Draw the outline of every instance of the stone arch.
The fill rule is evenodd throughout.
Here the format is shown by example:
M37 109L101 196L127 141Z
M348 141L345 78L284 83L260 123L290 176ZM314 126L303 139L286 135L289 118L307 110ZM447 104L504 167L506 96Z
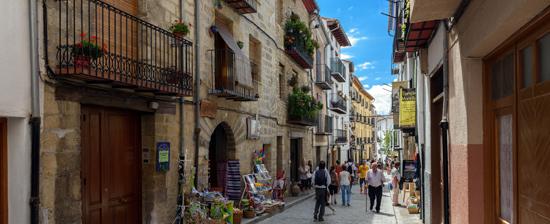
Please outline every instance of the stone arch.
M208 149L208 155L209 181L208 181L211 185L211 187L224 189L223 179L222 174L217 171L221 168L220 164L228 160L236 159L236 150L234 133L232 129L227 122L221 122L214 128L211 134Z

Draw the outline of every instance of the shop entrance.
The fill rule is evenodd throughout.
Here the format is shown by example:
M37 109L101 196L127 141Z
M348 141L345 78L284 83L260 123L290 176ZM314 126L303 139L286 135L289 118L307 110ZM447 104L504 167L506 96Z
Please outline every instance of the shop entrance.
M235 158L233 154L235 147L235 143L233 139L233 134L230 127L227 123L223 122L217 126L211 136L209 147L209 180L210 188L218 191L222 192L225 187L225 165L228 159Z
M298 138L296 139L291 139L290 142L290 150L291 170L291 180L295 182L299 182L299 174L298 170L299 168L302 156L301 155L301 145L302 139Z
M140 118L139 114L129 111L100 107L83 106L81 120L81 145L82 149L81 156L82 180L81 178L82 189L83 223L93 224L98 223L104 224L125 223L141 223L141 167Z

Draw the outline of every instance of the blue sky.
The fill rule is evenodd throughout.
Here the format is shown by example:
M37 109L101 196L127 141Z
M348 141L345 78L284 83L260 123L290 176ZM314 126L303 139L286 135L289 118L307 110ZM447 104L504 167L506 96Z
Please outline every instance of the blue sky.
M387 0L317 0L320 10L321 16L335 18L339 20L343 26L353 46L342 50L342 57L349 60L353 61L355 65L355 75L359 77L363 85L376 100L375 105L380 114L387 114L391 100L388 90L392 88L384 85L392 82L394 78L390 73L392 44L392 37L388 35L387 29L388 23L388 18L380 13L388 11L388 4Z

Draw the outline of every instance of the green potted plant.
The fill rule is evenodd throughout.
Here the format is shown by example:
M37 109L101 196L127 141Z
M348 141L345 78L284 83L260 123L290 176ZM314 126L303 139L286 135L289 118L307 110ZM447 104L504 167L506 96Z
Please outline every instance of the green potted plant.
M180 19L176 19L169 28L170 32L172 32L176 37L183 38L183 37L188 35L190 31L191 23L186 23L182 20Z
M313 119L318 115L318 111L322 109L323 104L314 99L314 97L308 94L309 90L309 87L305 88L294 88L292 93L290 94L288 99L289 103L289 116L292 117L302 118Z
M298 47L305 51L308 55L313 56L315 51L315 49L319 47L318 43L312 39L312 35L310 30L307 24L301 21L298 15L292 14L285 24L285 35L284 40L285 48Z
M80 34L81 40L77 43L72 46L72 53L75 66L80 67L89 67L91 61L103 56L105 51L105 44L101 48L97 43L97 36L90 36L89 39L87 34L83 32Z

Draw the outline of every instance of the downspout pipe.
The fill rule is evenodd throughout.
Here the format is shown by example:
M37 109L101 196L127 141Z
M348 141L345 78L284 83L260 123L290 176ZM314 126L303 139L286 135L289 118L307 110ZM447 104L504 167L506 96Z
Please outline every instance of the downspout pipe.
M199 140L200 130L199 126L200 102L200 55L201 50L200 47L200 23L200 0L194 0L195 34L195 48L194 59L195 65L194 93L193 100L195 112L194 115L195 120L194 125L195 152L194 153L194 167L195 171L194 176L194 187L198 188L199 154Z
M38 33L38 15L37 0L29 0L29 19L30 41L30 49L31 75L30 79L31 83L31 116L30 120L31 132L31 175L30 210L30 224L39 224L39 208L40 204L39 195L39 180L40 158L40 124L41 126L39 91L39 72Z
M185 124L184 126L185 121L184 98L180 96L179 101L179 114L180 114L179 118L180 122L179 121L180 137L179 153L178 168L178 191L176 213L176 224L184 223L183 213L184 209L183 204L184 201L183 186L185 183ZM180 19L183 20L184 4L184 0L179 0L179 6L180 4L179 11ZM179 62L182 69L184 62L183 57L181 57ZM179 50L183 53L183 45Z
M443 44L444 51L443 58L443 89L444 93L443 102L443 110L442 119L440 123L442 142L442 148L443 190L443 200L444 224L450 224L450 212L449 171L448 133L449 127L448 119L449 91L449 79L448 81L449 73L449 61L448 54L449 56L448 45L448 28L445 20L440 23L442 23L445 28L445 32Z

